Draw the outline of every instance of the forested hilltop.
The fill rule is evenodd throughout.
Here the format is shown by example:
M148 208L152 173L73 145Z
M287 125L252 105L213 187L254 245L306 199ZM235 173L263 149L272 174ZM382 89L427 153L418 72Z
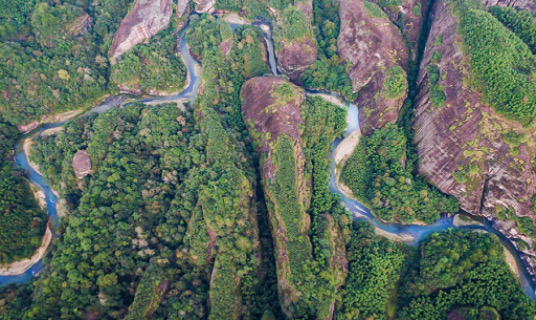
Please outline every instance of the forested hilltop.
M190 0L100 0L0 1L0 77L0 285L0 311L0 320L83 319L212 319L363 319L468 319L536 319L531 259L536 239L534 188L535 156L533 76L536 72L536 3L482 3L477 0ZM47 257L20 276L8 274L10 264L32 256L41 243L47 219L32 193L31 178L13 159L25 155L60 198L62 215ZM460 211L487 216L486 224L460 219ZM371 210L359 209L358 201Z

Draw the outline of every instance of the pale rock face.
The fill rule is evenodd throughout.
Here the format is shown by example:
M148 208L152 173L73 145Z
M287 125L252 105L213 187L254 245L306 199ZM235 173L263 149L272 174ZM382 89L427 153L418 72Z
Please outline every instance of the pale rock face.
M182 29L186 24L190 13L190 0L178 0L177 6L177 10L176 14L179 19L179 21L177 27L178 30Z
M136 45L142 43L146 42L153 36L161 30L168 26L173 11L171 7L173 0L137 0L134 7L121 23L115 35L109 54L114 59L119 57L124 53Z
M178 17L182 17L187 11L189 7L190 1L191 0L178 0L177 7L177 15Z
M531 199L536 193L536 172L532 163L536 149L535 135L517 123L508 120L497 114L494 109L482 103L481 94L470 89L463 81L469 73L467 60L460 48L461 38L457 31L458 24L445 0L438 0L432 9L432 24L422 62L418 80L419 92L415 102L416 120L414 124L415 132L415 142L419 158L419 172L443 192L454 196L459 200L461 209L476 215L481 215L493 221L496 229L512 240L520 239L532 245L535 241L522 234L516 224L515 217L528 216L534 221L536 217L531 208ZM437 64L440 72L439 84L443 85L446 98L445 107L434 107L431 102L427 67L432 64L431 58L434 51L439 51L442 57ZM528 137L528 141L518 147L508 146L500 132L519 132ZM536 271L536 252L530 248L522 259L530 266L529 271L534 275ZM469 165L473 166L472 172L464 175L468 181L454 179L454 173ZM500 221L497 214L498 210L509 211L508 220ZM434 41L441 35L443 40L441 45L434 47Z
M196 4L196 11L199 13L211 13L215 11L214 4L215 6L216 0L194 0L194 1Z
M80 179L90 174L91 170L91 163L90 159L86 150L80 150L74 155L72 163L73 168L75 172L76 178Z

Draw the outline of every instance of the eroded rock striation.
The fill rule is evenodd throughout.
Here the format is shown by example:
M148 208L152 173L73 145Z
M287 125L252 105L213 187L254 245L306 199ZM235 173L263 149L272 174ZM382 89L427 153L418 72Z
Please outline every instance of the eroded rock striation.
M360 91L356 102L360 108L360 122L363 134L370 134L374 129L379 128L389 122L394 123L398 117L398 112L407 95L407 86L395 95L385 92L385 84L390 80L386 77L390 68L397 67L402 67L404 79L408 66L408 50L400 30L390 21L388 17L376 4L359 0L346 0L340 2L339 14L341 19L340 31L337 42L338 52L343 62L348 65L348 71L355 92Z
M415 102L416 107L415 140L419 157L419 172L443 192L455 196L459 201L462 209L472 214L485 216L495 222L495 227L519 245L519 240L526 242L531 247L536 243L533 239L521 233L519 226L520 219L529 219L534 221L536 217L531 208L532 204L531 200L535 193L536 172L533 161L536 154L536 140L531 129L523 128L519 123L507 120L483 102L481 94L468 87L465 80L469 74L469 59L462 50L461 45L463 38L457 33L458 21L444 0L437 0L431 12L433 21L424 54L418 80L419 92ZM536 266L536 251L526 248L524 259L529 265ZM444 103L436 98L444 94Z
M119 57L124 53L129 50L137 44L147 42L153 36L161 30L168 26L173 11L172 6L173 0L137 0L134 7L121 23L116 33L111 47L109 51L109 56L115 59Z

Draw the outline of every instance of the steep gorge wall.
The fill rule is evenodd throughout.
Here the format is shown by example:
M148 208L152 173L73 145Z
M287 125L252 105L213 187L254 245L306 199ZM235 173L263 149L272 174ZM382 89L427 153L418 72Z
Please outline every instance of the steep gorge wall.
M129 50L137 44L147 41L153 36L169 24L173 10L172 7L173 0L137 0L132 10L121 23L116 33L111 47L109 51L109 56L115 59L122 55L125 52Z
M347 64L348 71L354 90L359 93L356 103L360 108L360 123L364 134L370 134L375 129L380 128L387 123L394 123L398 117L398 112L407 95L407 86L395 96L389 96L384 89L384 82L388 81L387 76L388 70L394 67L402 67L405 79L409 61L408 49L400 30L390 21L388 17L376 4L359 0L345 0L340 2L339 14L341 21L340 31L337 43L338 53L343 63Z
M536 172L533 160L536 154L536 141L532 130L498 115L493 108L483 103L481 94L468 86L467 79L470 73L469 66L470 61L462 50L462 37L457 33L458 21L453 14L449 5L443 0L437 0L431 12L432 23L420 69L418 81L419 92L415 102L416 113L415 132L415 140L419 157L419 172L427 177L429 181L445 193L453 195L459 200L462 209L472 214L485 216L495 222L495 227L512 240L521 239L532 247L536 242L531 238L520 233L520 228L515 225L520 217L529 217L533 222L536 217L531 208L531 199L535 193ZM443 90L445 97L444 107L433 104L432 90ZM536 252L531 249L525 249L529 256L523 258L531 265L536 266ZM505 136L513 134L526 137L519 145L512 144ZM434 75L432 70L436 65L440 75Z

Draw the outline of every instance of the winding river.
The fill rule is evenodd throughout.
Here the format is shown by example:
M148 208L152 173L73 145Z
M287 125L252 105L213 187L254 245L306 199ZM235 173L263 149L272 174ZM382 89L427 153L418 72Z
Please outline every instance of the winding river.
M343 187L338 180L337 164L333 160L338 147L346 140L359 135L359 119L357 106L342 99L340 95L323 91L307 90L308 95L318 95L333 102L333 98L348 110L348 128L345 133L345 137L336 139L333 144L331 156L332 162L331 175L329 183L330 191L339 195L346 208L351 211L355 219L366 219L374 225L378 233L390 237L394 237L410 245L416 245L429 234L451 228L459 228L492 233L498 236L504 246L515 258L519 276L523 289L535 301L536 297L531 278L517 251L510 240L493 228L491 222L485 219L483 223L475 221L464 226L455 226L454 221L454 216L445 216L430 225L405 225L385 223L374 217L368 209L343 191ZM59 221L57 209L58 198L44 180L41 174L32 168L22 147L24 140L33 138L44 130L64 126L65 121L51 124L43 124L21 138L15 149L15 160L18 167L23 169L30 182L41 189L45 195L47 206L47 212L50 219L49 225L54 234ZM188 70L188 86L179 94L162 97L151 97L140 101L147 104L162 103L176 101L188 101L193 102L196 96L200 81L199 64L191 56L186 43L185 30L183 30L179 43L181 56ZM43 261L39 260L23 273L19 275L7 276L0 276L0 286L15 283L23 283L30 280L43 269ZM277 65L269 26L262 22L254 22L253 24L261 27L265 38L270 68L273 74L277 76ZM119 95L110 97L98 106L79 116L83 117L93 113L102 113L114 107L128 104L126 95ZM231 23L232 28L236 28L239 24Z

